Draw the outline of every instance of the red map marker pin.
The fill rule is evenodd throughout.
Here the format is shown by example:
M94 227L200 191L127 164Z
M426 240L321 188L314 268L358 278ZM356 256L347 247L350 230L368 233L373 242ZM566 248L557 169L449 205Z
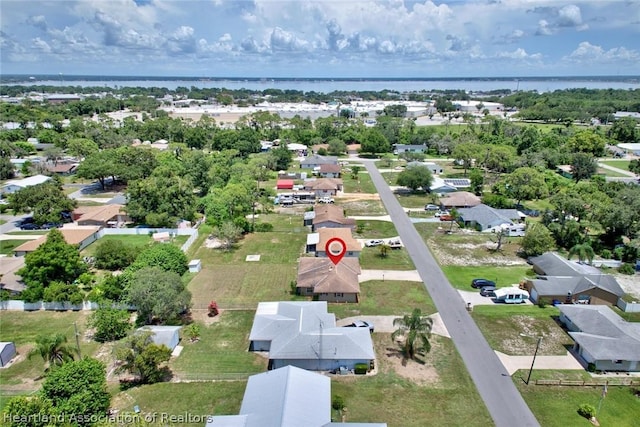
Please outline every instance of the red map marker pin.
M336 265L341 261L344 256L346 252L346 244L341 238L335 237L328 240L325 246L325 252L332 262ZM337 247L340 246L340 248Z

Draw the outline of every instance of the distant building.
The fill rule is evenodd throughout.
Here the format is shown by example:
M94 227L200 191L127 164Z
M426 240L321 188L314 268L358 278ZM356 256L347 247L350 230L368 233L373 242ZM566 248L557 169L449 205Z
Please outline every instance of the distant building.
M48 181L52 178L44 175L35 175L30 177L22 179L16 179L7 181L0 189L0 193L7 194L14 193L30 186L38 185Z

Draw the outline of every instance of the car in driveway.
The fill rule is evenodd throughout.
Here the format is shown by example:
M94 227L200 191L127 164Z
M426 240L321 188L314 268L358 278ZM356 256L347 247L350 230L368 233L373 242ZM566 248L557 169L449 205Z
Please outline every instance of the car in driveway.
M44 223L41 227L41 229L46 229L59 228L63 227L61 223L47 222L49 223Z
M384 244L384 241L379 239L371 239L373 240L369 240L365 241L365 246L368 247L373 247L378 246Z
M481 278L477 278L472 280L471 285L472 288L481 288L489 286L491 286L495 287L496 283L493 281L487 279Z
M40 228L40 226L34 223L24 223L20 225L20 229L23 230L39 230Z
M425 205L424 209L428 211L437 211L441 208L437 205L433 204L429 204Z
M365 328L365 327L369 329L370 333L374 333L374 327L373 323L367 321L361 320L357 320L353 322L344 326L345 327L352 327Z
M485 286L481 288L480 293L481 296L494 297L496 288L495 286Z

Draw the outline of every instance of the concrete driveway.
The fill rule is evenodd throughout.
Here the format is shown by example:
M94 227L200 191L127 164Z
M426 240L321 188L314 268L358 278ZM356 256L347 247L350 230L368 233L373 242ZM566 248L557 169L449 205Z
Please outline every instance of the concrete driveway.
M458 292L466 304L471 303L472 306L481 305L492 305L496 304L492 298L480 295L480 290L472 291L468 291L458 290ZM529 300L527 300L522 304L527 305L532 305L532 302Z
M401 281L422 282L420 276L416 270L403 271L395 270L362 270L359 276L359 281L360 283L372 280L388 280Z
M392 333L398 328L393 325L393 320L402 316L399 315L397 316L359 316L340 319L336 321L337 326L342 326L347 325L356 320L363 320L373 324L375 333L377 332L386 333ZM434 314L429 316L427 316L433 319L432 333L436 335L442 336L450 338L449 333L444 324L438 312Z

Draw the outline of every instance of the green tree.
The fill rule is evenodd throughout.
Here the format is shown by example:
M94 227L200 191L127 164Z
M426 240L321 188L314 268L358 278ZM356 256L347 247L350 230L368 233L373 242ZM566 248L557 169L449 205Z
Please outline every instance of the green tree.
M470 184L470 188L473 193L478 196L482 196L483 192L484 182L484 177L481 171L476 168L472 168L469 174Z
M473 143L463 143L455 146L452 153L452 157L457 161L462 164L464 170L464 174L466 177L467 172L472 166L474 161L477 157L482 151L481 147L477 144Z
M177 320L182 313L189 309L191 302L191 294L185 287L179 275L170 271L166 271L159 267L147 267L135 272L128 292L128 301L137 307L139 322L146 324L158 323L162 324Z
M638 142L639 137L639 133L637 129L637 125L638 123L636 119L632 117L625 117L615 121L611 127L609 131L609 136L619 143L634 143Z
M580 262L584 262L586 260L591 264L595 256L595 252L591 246L589 242L584 242L575 245L571 247L568 254L567 259L571 259L573 256L577 256Z
M433 323L432 319L422 315L421 309L417 308L409 315L405 315L401 318L395 318L393 324L397 329L391 334L391 339L395 341L401 338L401 348L403 355L406 359L415 359L417 354L425 354L430 351L431 345L429 340Z
M115 172L119 179L127 182L149 178L158 166L158 161L153 151L142 147L136 147L127 146L121 147L114 150L110 150L111 154L115 159L114 163L116 168Z
M364 133L361 144L361 151L364 153L370 153L372 154L390 152L391 150L391 146L388 140L378 129L372 128L368 128Z
M67 416L72 424L87 426L94 424L96 418L105 414L110 405L110 395L107 390L106 381L106 369L103 363L95 359L86 357L80 360L67 363L47 375L42 387L42 394L45 399L50 400L57 413Z
M99 342L115 341L125 337L132 326L129 321L130 316L128 311L117 309L107 306L102 306L92 313L88 320L88 327L95 328L94 339Z
M50 400L43 398L41 395L37 394L32 396L19 396L11 398L7 403L3 411L4 421L3 425L13 427L47 427L51 426L50 420L57 415Z
M384 114L393 117L404 118L407 112L407 107L406 105L398 104L393 104L395 105L390 105L385 107L383 110Z
M36 337L35 346L28 354L29 359L36 355L41 357L45 363L45 370L49 370L54 367L58 367L67 362L74 360L74 356L77 354L75 349L68 344L67 338L64 334L58 333L53 335L40 335Z
M127 244L121 240L108 239L97 243L95 255L95 264L96 268L113 271L117 270L121 270L127 267L133 263L141 249L133 245Z
M529 200L538 199L548 196L548 191L543 174L534 168L526 167L519 168L505 177L505 181L508 189L508 194L516 200L516 205L519 205L522 200Z
M115 161L115 152L112 150L105 150L87 155L78 167L76 171L76 176L80 178L91 180L97 179L100 183L103 190L106 188L106 180L107 178L116 174L117 168Z
M554 239L550 231L543 224L535 222L527 225L526 233L521 242L521 250L526 257L538 256L553 249L555 245Z
M592 177L597 171L597 163L595 158L589 153L578 152L573 155L571 163L571 172L574 180L577 182L584 179L588 179Z
M60 231L53 229L49 233L45 242L34 251L29 253L25 257L25 266L17 272L28 287L23 293L24 301L33 302L42 298L44 289L52 282L73 283L79 276L87 271L87 266L82 260L76 247L66 243Z
M59 183L55 180L50 180L41 184L27 187L9 195L9 203L16 212L32 212L34 220L37 224L42 224L48 222L60 222L62 212L74 210L75 202L67 197Z
M328 152L333 155L339 155L344 153L347 151L347 147L345 143L340 139L336 138L332 138L328 143Z
M630 171L636 174L636 175L640 175L640 159L633 159L635 160L631 160L628 167Z
M144 179L131 182L127 190L127 200L126 210L135 222L142 222L155 227L174 227L179 220L192 220L195 214L196 202L193 185L190 179L172 175L154 176Z
M597 157L604 155L606 143L606 139L594 131L590 130L582 130L577 132L567 140L566 146L569 152L578 153L587 153Z
M85 158L89 156L98 152L99 148L97 144L93 141L89 139L85 138L72 138L67 143L67 147L66 151L71 155L79 159Z
M287 170L291 164L293 160L293 153L288 149L286 144L280 144L279 146L269 151L269 153L272 159L272 162L274 166L274 170Z
M84 296L77 284L72 284L57 282L52 282L43 290L42 300L46 302L69 303L73 305L81 305L84 299ZM88 272L83 274L89 274Z
M357 165L355 165L351 167L351 177L353 180L357 180L361 169L361 167Z
M152 342L152 332L146 331L139 331L127 338L123 344L116 349L116 357L119 363L116 372L127 372L137 377L140 383L145 384L150 384L162 381L168 376L169 370L165 363L169 361L171 354L171 350L163 345L157 345Z
M139 254L131 268L136 271L143 268L150 267L158 267L166 271L174 273L181 277L188 269L188 260L185 254L176 245L157 243L144 250Z
M222 241L222 247L227 250L231 248L235 242L237 242L242 235L243 230L232 222L230 221L226 221L216 228L214 233L216 237Z
M15 170L13 165L8 157L0 156L0 180L5 180L13 178L15 175Z
M428 192L433 181L433 178L430 170L427 166L421 165L414 165L406 168L398 174L397 181L397 185L403 186L409 188L414 192L421 188L425 191Z

